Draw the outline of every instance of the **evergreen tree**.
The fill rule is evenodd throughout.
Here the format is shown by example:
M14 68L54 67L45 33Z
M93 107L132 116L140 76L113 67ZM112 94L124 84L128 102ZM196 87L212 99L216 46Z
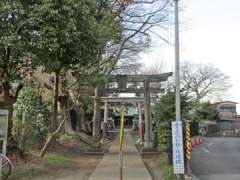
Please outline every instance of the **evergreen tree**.
M170 90L168 90L166 94L162 96L156 104L155 107L154 112L154 116L155 128L156 132L155 134L156 142L160 151L167 152L171 158L172 148L171 150L172 145L171 132L171 122L175 120L175 92ZM188 100L190 98L185 95L181 94L181 117L183 121L189 118L188 113L191 108L191 104Z
M103 54L98 50L102 50L109 38L110 26L107 30L106 24L101 28L95 17L96 8L95 1L91 0L82 1L76 0L46 0L44 1L37 1L31 5L28 28L32 30L29 33L31 34L32 52L35 56L34 61L37 65L42 65L47 73L54 73L55 77L54 84L54 105L53 109L54 115L52 123L52 130L57 129L57 116L58 110L57 103L59 95L60 76L66 72L69 71L75 74L82 70L83 67L87 69L93 66L97 66L99 61L98 57Z
M6 0L2 0L0 3L0 94L2 94L1 100L4 102L0 104L1 108L7 108L9 111L9 129L11 130L12 125L12 121L11 121L13 105L16 101L19 91L23 88L24 79L27 73L32 70L31 55L30 57L28 46L30 42L29 37L25 34L28 30L25 25L28 18L27 7L19 0L10 1Z

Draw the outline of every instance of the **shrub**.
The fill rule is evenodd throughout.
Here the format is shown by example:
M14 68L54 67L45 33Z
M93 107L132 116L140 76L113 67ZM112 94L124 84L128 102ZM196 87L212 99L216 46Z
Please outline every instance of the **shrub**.
M40 145L44 141L46 136L49 131L49 123L48 119L49 117L48 104L43 101L41 94L41 86L34 84L30 84L24 87L20 93L16 103L14 107L13 130L13 136L17 142L21 154L24 154L26 150L30 147L36 145Z
M171 123L175 118L175 92L168 90L166 94L162 96L156 104L155 107L154 111L155 137L155 142L157 145L159 150L165 152L169 153L169 160L171 163L171 154L172 150L171 145L172 147L171 132ZM188 113L191 108L191 102L188 101L189 98L185 95L181 95L181 113L182 119L188 119Z

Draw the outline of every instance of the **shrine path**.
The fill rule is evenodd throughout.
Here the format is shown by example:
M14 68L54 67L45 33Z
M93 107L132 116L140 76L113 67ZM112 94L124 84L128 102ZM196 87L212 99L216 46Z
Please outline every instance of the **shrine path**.
M122 178L120 173L119 152L119 138L117 137L110 148L108 153L105 154L102 160L88 180L152 180L151 176L144 164L141 157L134 144L135 144L131 135L128 131L125 131L124 138L124 144L123 163Z

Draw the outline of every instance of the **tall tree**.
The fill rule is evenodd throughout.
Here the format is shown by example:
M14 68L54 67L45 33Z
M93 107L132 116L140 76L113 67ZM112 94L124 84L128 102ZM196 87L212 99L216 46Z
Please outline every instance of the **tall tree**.
M57 126L58 101L59 93L60 78L61 74L69 70L73 71L84 66L93 66L96 61L96 57L98 53L97 49L98 43L97 39L95 13L95 3L91 0L84 1L72 0L47 0L45 1L40 1L34 4L33 4L29 21L29 25L33 31L31 31L32 37L33 53L37 57L33 60L39 65L43 65L45 72L53 73L55 77L54 84L54 97L52 130L55 130Z
M88 55L94 57L96 63L92 66L80 66L72 67L73 75L76 81L67 85L76 91L80 92L78 88L83 89L82 85L84 84L87 86L92 85L96 89L94 90L97 94L99 92L103 83L102 79L104 79L102 72L105 70L105 64L108 60L105 58L106 54L106 48L110 42L116 44L120 41L122 33L122 27L120 23L116 18L112 11L111 7L105 2L100 3L102 4L97 4L94 10L99 9L94 23L90 24L93 26L96 43L95 42L96 54L92 53ZM93 129L94 139L98 141L100 138L99 133L100 135L100 126L99 113L98 113L100 109L98 96L94 98L95 104L95 109L99 109L95 111L93 119L99 119L93 122L94 126L93 124ZM88 30L91 31L91 29Z
M98 58L101 54L99 50L103 43L102 39L101 32L105 32L104 29L99 30L98 24L95 18L95 14L96 10L95 1L91 0L82 1L76 0L47 0L43 1L35 1L30 8L30 13L28 22L28 26L31 30L29 33L31 34L32 52L34 55L33 63L43 66L45 71L55 75L54 84L53 117L52 120L52 132L47 140L45 145L40 154L42 156L44 156L45 152L53 137L59 132L65 121L65 119L59 123L57 117L59 111L58 107L59 93L59 89L61 82L61 76L64 76L68 72L74 74L84 68L87 69L98 65Z
M224 93L230 86L229 80L228 76L227 76L217 68L213 66L205 64L201 64L185 63L181 68L181 78L182 88L191 96L196 100L200 100L207 97L215 97L220 95Z
M9 119L9 130L12 126L11 116L12 117L13 104L15 103L19 92L23 86L24 78L31 69L31 57L29 53L27 48L27 44L29 44L29 36L26 36L25 32L29 30L24 26L28 16L26 6L19 0L11 1L5 0L0 1L0 86L1 102L0 104L1 108L5 108L9 109L10 114Z

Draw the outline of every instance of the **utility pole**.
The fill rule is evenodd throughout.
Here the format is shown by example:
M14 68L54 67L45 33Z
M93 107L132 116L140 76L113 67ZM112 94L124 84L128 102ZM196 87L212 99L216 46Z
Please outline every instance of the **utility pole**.
M180 87L180 61L179 42L179 0L174 0L174 4L175 20L175 87L175 97L176 121L177 125L179 123L180 125L181 121L181 112ZM177 175L177 179L183 179L183 174L175 174ZM181 146L180 156L184 157L183 150ZM182 142L176 142L182 144L183 144L183 139L182 137L177 140ZM180 130L182 134L182 124ZM183 158L182 159L183 161ZM184 165L184 162L183 163Z
M176 88L175 92L176 92L175 98L176 104L175 102L176 114L176 121L181 121L181 116L180 99L180 63L179 46L179 25L178 8L178 1L180 0L174 0L175 8L175 82Z

